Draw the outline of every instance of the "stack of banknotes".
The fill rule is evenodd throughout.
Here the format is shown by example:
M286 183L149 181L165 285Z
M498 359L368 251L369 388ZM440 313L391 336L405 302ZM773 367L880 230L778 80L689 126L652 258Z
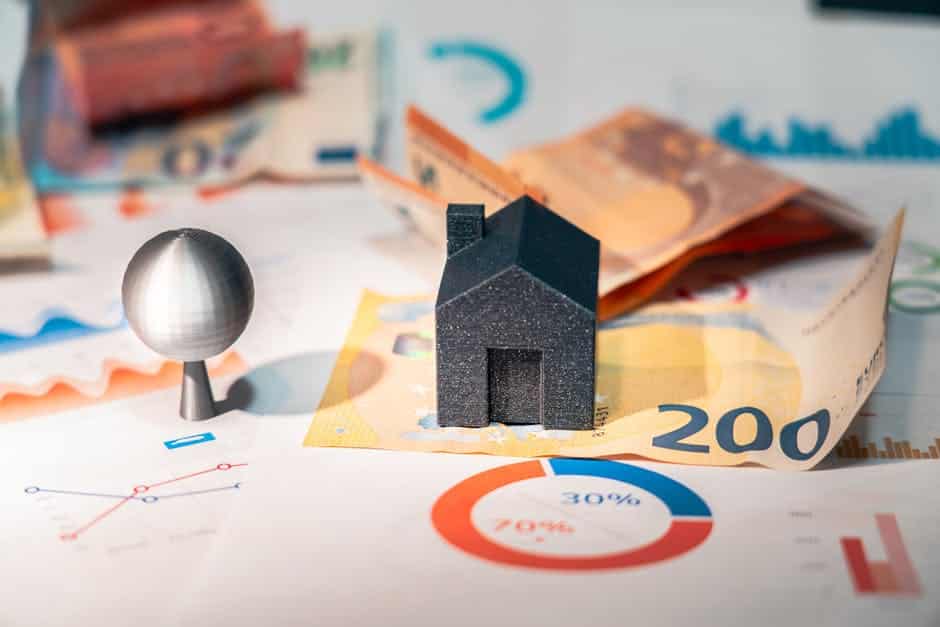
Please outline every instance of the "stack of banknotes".
M6 266L48 260L49 249L36 196L99 190L135 190L149 186L173 184L198 185L207 193L261 177L286 181L358 178L357 157L376 153L383 129L385 43L378 30L312 36L299 29L278 30L272 25L261 0L52 0L30 3L28 43L17 86L15 113L0 96L0 260Z
M92 127L134 116L223 103L235 95L270 89L297 89L306 48L303 30L275 31L259 0L198 1L164 0L157 2L127 2L122 11L113 10L89 24L74 26L74 22L99 7L100 2L84 2L85 11L68 19L57 13L58 3L35 3L33 22L43 24L45 28L32 30L36 38L29 47L54 54L82 119Z
M403 298L366 293L307 435L306 444L529 456L564 455L583 457L634 455L674 462L719 465L755 464L801 470L818 464L838 442L885 369L885 316L889 285L903 222L903 210L879 234L864 216L850 206L742 156L677 123L642 110L628 109L574 136L516 152L500 165L490 160L413 106L405 119L409 176L399 176L362 157L361 174L381 200L410 226L400 259L433 277L442 270L447 202L482 203L490 214L524 193L535 197L601 241L601 260L595 427L592 431L554 431L535 426L492 424L484 429L438 428L436 417L433 293Z
M178 183L223 187L261 176L290 181L356 177L356 157L373 154L380 140L382 96L382 41L377 30L324 36L296 30L277 32L270 27L257 0L182 2L172 0L126 3L76 1L31 4L31 23L45 25L34 29L18 82L17 101L19 132L28 173L40 191L66 192Z

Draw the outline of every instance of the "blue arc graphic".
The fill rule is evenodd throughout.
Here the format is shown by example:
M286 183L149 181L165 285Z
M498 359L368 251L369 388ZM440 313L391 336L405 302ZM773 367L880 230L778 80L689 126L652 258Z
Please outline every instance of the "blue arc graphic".
M636 466L611 462L606 460L567 458L554 458L548 462L556 475L597 476L623 482L642 488L658 497L668 508L673 517L694 517L711 518L711 511L704 501L697 494L682 484L664 475Z
M428 53L434 59L444 59L457 56L472 57L478 59L500 71L506 78L508 85L506 93L502 99L479 113L479 121L484 124L493 124L510 114L521 105L524 100L527 84L525 74L521 66L506 53L500 50L482 43L466 40L433 43Z

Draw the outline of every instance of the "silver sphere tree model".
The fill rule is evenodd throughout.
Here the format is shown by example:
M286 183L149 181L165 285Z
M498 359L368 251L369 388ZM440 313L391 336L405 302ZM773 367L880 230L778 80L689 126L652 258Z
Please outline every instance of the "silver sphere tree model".
M186 420L199 420L214 417L216 410L204 360L223 352L235 342L247 326L254 305L254 284L249 268L241 254L225 239L208 231L192 228L163 232L142 245L130 260L123 279L122 298L126 317L132 329L144 344L167 358L184 362L180 414Z

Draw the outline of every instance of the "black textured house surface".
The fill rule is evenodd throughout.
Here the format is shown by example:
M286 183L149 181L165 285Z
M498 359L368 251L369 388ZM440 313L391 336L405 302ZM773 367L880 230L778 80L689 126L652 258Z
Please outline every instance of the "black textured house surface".
M481 427L492 421L508 424L540 424L549 429L591 429L594 423L596 311L598 291L599 242L528 196L523 196L485 220L482 205L449 204L447 215L447 258L436 303L438 421L441 426Z

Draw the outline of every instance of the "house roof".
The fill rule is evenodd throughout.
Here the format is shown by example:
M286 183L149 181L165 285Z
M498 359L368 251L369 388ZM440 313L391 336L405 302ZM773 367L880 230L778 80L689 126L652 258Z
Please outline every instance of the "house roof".
M510 267L518 267L590 312L596 312L598 291L599 241L528 196L522 196L486 219L483 237L447 258L438 294L437 305L442 305L479 286Z

